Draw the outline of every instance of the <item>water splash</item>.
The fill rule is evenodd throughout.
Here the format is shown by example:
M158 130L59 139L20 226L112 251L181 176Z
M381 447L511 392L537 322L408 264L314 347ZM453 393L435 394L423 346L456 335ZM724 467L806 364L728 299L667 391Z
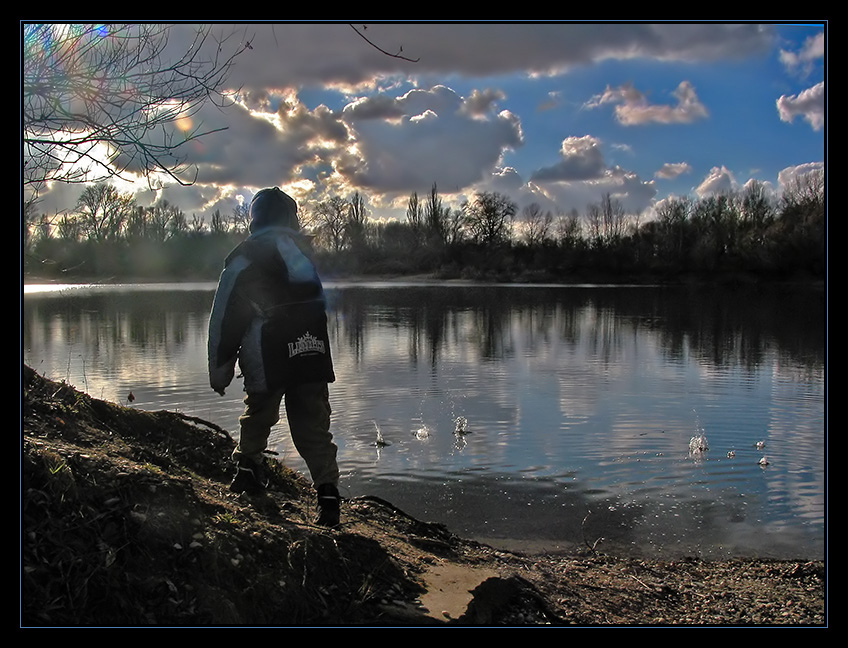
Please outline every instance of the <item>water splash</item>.
M466 417L462 416L458 416L454 421L455 427L454 433L459 435L468 434L467 421Z
M381 430L378 424L374 421L373 423L375 427L376 433L376 440L374 444L379 448L391 445L391 443L384 438Z
M703 456L709 448L708 442L705 433L699 433L691 438L689 444L689 455L696 458Z
M708 450L709 446L707 438L703 428L700 422L698 413L696 409L692 409L696 420L696 427L697 433L689 439L689 456L697 461L703 459L705 454Z

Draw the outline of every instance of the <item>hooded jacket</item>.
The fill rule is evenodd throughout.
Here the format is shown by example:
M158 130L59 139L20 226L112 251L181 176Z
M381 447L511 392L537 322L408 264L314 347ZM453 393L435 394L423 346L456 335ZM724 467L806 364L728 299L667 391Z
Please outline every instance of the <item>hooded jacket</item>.
M209 385L220 394L233 380L236 360L244 377L244 390L249 393L265 393L297 384L312 382L331 382L335 381L327 329L326 304L322 284L313 264L301 248L302 236L288 227L272 226L256 230L228 255L218 283L209 323L208 350Z

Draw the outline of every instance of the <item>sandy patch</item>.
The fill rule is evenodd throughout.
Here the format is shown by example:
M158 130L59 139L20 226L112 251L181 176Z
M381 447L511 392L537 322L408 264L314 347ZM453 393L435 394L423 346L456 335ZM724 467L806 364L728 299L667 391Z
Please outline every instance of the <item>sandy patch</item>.
M471 591L488 578L498 575L497 571L447 563L439 563L428 570L424 577L427 593L420 598L427 616L441 620L456 619L466 612L468 606L472 599Z

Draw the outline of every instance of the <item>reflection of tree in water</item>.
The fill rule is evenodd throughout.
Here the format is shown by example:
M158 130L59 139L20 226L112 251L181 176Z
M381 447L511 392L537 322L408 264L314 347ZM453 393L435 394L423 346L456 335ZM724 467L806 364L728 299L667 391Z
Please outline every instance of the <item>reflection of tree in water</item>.
M482 360L510 357L519 346L538 350L555 339L570 345L585 344L600 362L614 362L623 342L643 332L658 336L658 344L670 358L684 359L689 355L710 366L755 368L762 362L766 354L777 349L802 366L823 367L825 350L824 329L824 291L809 289L765 289L576 287L438 286L397 285L384 288L352 287L328 290L331 337L357 360L362 360L375 326L393 328L407 335L410 362L417 363L423 358L434 368L448 349ZM23 321L23 339L53 340L57 334L65 341L84 337L92 349L108 354L124 343L143 349L186 344L191 331L204 330L213 295L209 290L130 290L39 299L27 297Z
M677 291L680 298L657 300L658 329L662 340L662 346L671 357L682 357L687 353L694 353L702 363L720 367L737 366L752 369L759 365L767 352L780 349L787 357L803 364L823 365L824 359L824 292L816 289L746 289L728 290L712 287Z
M49 344L51 340L58 342L79 343L88 352L109 357L124 345L139 349L178 348L194 341L188 338L199 328L205 330L205 321L211 308L213 293L209 291L191 290L128 290L124 292L114 291L83 295L71 292L66 296L40 298L26 297L23 322L25 340L40 339ZM56 338L57 326L60 336Z
M659 345L674 359L694 354L701 362L716 366L737 365L752 368L759 364L767 352L778 347L804 363L823 363L824 346L823 327L823 291L788 289L777 294L762 290L703 288L545 287L481 286L455 286L445 287L400 285L386 288L347 288L331 291L331 319L337 339L344 340L355 357L362 359L370 322L408 331L410 361L417 362L424 356L435 367L445 347L470 346L480 360L503 358L515 354L517 334L521 336L523 345L535 348L550 341L552 335L571 345L583 341L602 363L614 362L623 342L645 331L659 336Z
M370 289L348 288L335 291L331 299L335 319L343 330L339 331L355 352L365 344L366 320L377 320L382 326L402 328L409 333L409 356L414 363L424 356L434 367L446 345L471 344L481 358L498 358L509 354L510 321L517 309L528 309L538 306L537 298L530 298L517 291L511 292L508 298L496 287L431 287L399 286L385 289Z

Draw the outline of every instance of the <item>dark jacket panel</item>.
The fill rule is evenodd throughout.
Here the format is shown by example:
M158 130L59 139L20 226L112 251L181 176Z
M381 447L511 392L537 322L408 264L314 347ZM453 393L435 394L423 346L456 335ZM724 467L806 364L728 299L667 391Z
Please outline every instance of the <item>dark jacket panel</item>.
M255 232L231 252L219 280L209 324L208 357L210 385L221 393L233 380L236 360L244 377L244 389L250 393L262 393L305 382L331 382L335 381L327 329L326 306L322 284L313 264L301 247L299 233L284 227L269 227Z

